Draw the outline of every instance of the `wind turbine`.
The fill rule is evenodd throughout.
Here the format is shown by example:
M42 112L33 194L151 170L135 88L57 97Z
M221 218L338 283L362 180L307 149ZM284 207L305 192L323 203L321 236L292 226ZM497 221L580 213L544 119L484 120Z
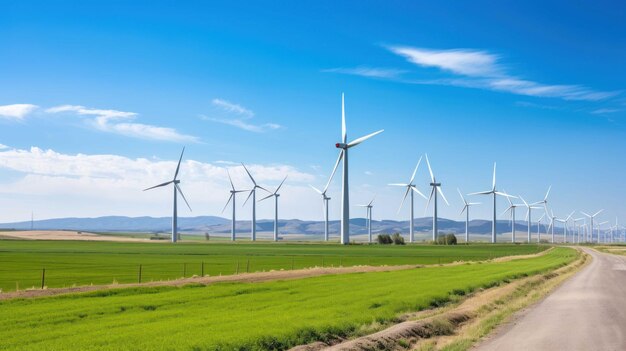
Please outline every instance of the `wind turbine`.
M347 131L345 117L345 110L344 95L342 92L342 133L341 142L335 144L336 148L340 149L339 155L335 167L336 168L343 157L342 191L341 222L340 228L341 238L341 244L349 244L349 185L348 170L348 150L353 147L374 136L384 131L384 129L356 139L351 142L347 143Z
M331 182L338 167L338 163L336 163L330 177L322 191L312 185L308 185L319 194L322 195L322 201L324 216L325 223L324 230L324 240L327 241L329 240L329 201L331 198L326 195L326 193Z
M531 223L532 225L531 215L532 209L538 209L542 208L540 207L533 206L528 204L521 195L519 197L522 201L524 205L527 209L526 217L527 223L527 242L530 243L531 241Z
M537 242L540 243L541 239L541 222L546 215L546 213L545 213L538 219L537 226L537 234L538 238Z
M492 231L492 235L491 242L494 243L496 242L496 223L497 217L496 209L497 211L496 202L496 195L503 196L509 198L515 198L515 197L502 192L498 192L496 189L496 163L494 162L493 178L492 185L492 189L488 191L479 192L468 194L471 195L493 195L493 214Z
M410 215L409 242L413 243L414 239L414 201L413 192L415 192L421 196L425 199L427 199L424 194L421 193L413 183L415 176L421 162L422 157L420 157L412 175L409 182L405 184L403 183L393 183L388 185L393 186L399 186L406 187L406 191L403 198L400 206L397 213L399 213L408 195L410 194Z
M575 219L574 220L575 225L577 228L577 242L579 245L580 241L581 227L585 226L585 224L584 223L580 225L578 223L579 221L583 221L586 219L583 217Z
M251 241L256 241L256 188L262 189L268 192L270 191L261 186L257 184L255 180L245 165L241 163L249 177L252 181L254 185L250 191L248 196L243 205L245 205L252 195L252 211L251 232Z
M548 203L548 197L551 190L551 185L550 185L543 200L530 204L532 205L530 206L543 204L546 214L548 213L547 205Z
M433 242L436 242L438 234L438 207L437 198L438 200L437 192L441 195L446 204L449 206L449 204L443 193L441 189L441 183L437 182L432 170L427 154L425 154L426 158L427 165L430 173L431 181L430 186L432 187L430 195L425 210L427 210L431 200L434 196L433 217Z
M563 223L564 229L564 243L567 243L568 241L567 239L568 223L571 218L575 212L576 211L572 211L569 216L564 219L554 219L557 221Z
M274 235L273 239L274 241L278 241L278 199L280 195L278 192L283 184L287 177L286 175L283 180L274 192L258 201L260 202L267 199L271 197L274 197L275 201L274 222Z
M610 222L607 221L603 221L603 222L597 224L597 231L598 241L600 244L600 239L601 227L606 224Z
M236 196L237 193L249 191L247 190L236 190L229 172L227 168L227 172L229 180L231 185L230 196L227 202L222 211L222 214L228 205L231 201L232 199L232 214L231 235L231 241L235 241L236 237L236 208L235 204Z
M359 207L365 207L366 209L367 224L368 238L369 243L372 243L372 233L371 229L372 215L372 210L373 206L372 203L374 202L375 196L374 196L370 202L368 204L364 205L356 205Z
M463 214L464 210L466 213L465 234L465 240L467 244L469 241L469 210L470 206L477 205L481 203L468 203L463 196L460 190L457 187L457 190L464 204L464 206L460 214Z
M554 232L554 223L557 217L554 214L552 210L551 210L549 215L548 215L550 220L550 224L549 228L551 228L551 242L554 243L554 237L555 239ZM547 209L546 207L546 211L547 213Z
M512 239L512 243L515 243L516 228L515 227L516 222L515 217L515 209L521 205L513 204L509 197L505 197L509 203L509 207L500 215L504 215L507 211L511 213Z
M176 169L174 176L172 180L143 190L144 191L168 185L173 183L173 205L172 228L172 235L171 239L172 243L176 243L178 238L177 227L177 194L179 193L187 205L191 212L192 211L179 185L177 185L181 182L177 178L180 168L180 166L185 149L184 147L183 147Z
M581 211L581 215L582 214L590 219L590 225L591 229L590 233L591 233L590 241L593 242L593 235L594 225L593 227L594 218L602 212L605 211L602 209L592 215L590 215L586 213ZM599 238L598 236L598 240L599 242Z

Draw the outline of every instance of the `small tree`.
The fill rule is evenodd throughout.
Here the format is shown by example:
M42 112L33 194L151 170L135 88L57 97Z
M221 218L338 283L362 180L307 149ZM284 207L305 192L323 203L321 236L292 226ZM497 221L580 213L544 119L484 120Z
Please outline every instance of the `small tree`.
M395 245L405 245L404 238L398 233L394 233L391 237L392 240Z
M435 243L439 245L456 245L457 243L457 239L455 235L453 234L447 234L443 235L439 235Z
M377 243L380 244L384 245L391 244L393 241L390 235L388 234L379 234L377 237Z

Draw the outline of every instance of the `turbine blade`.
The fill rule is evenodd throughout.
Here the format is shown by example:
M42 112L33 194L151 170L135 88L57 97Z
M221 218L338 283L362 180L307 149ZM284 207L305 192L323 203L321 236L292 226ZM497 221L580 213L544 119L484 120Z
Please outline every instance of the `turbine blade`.
M374 201L376 197L376 195L374 195L374 196L370 202L369 201L368 206L371 206Z
M467 204L471 206L475 205L479 205L483 203L477 202L471 202Z
M221 212L222 214L228 206L234 195L234 193L231 193L229 197L227 202Z
M464 204L468 204L467 203L462 194L459 188L457 188L457 190Z
M411 187L407 187L407 189L402 200L399 208L397 212L398 214L402 208L405 201L410 191Z
M242 207L245 206L245 205L248 201L252 195L255 190L255 188L253 188L249 193L248 197L247 197L242 206Z
M551 185L550 185L544 198L544 201L547 201L549 194L551 190Z
M594 217L598 215L604 211L604 209L602 209L600 210L593 215L593 217Z
M178 184L175 184L175 186L177 190L180 194L190 211L192 211L192 210L187 200L184 195L184 194Z
M428 199L425 209L425 213L428 208L432 198L435 191L435 187L433 186L432 188L429 196Z
M545 216L545 213L543 214L542 215L538 220L539 223Z
M581 214L585 215L586 216L592 218L590 217L594 217L590 215L582 211L581 210Z
M507 194L503 192L494 192L498 195L509 198L513 198L516 199L517 197Z
M346 143L347 139L347 132L345 116L345 110L344 93L342 93L342 143Z
M495 192L496 186L496 162L494 162L493 177L492 186L492 188Z
M170 184L174 182L173 181L169 181L158 185L156 185L142 190L145 191L159 187L165 186Z
M462 209L460 213L460 215L464 213L464 211L469 207L466 203Z
M257 201L258 202L265 200L275 195L273 194L269 194L269 195Z
M412 184L416 175L418 169L422 159L422 157L421 155L416 166L413 173L411 178L409 184Z
M576 211L572 211L566 219L566 221L570 219L571 219L571 218L575 212Z
M325 187L323 192L325 193L329 186L337 170L339 164L342 159L344 150L342 149L341 148L339 155L335 164L333 170L329 179Z
M398 183L391 183L387 185L392 186L397 186L408 187L409 185L410 184Z
M251 174L248 170L246 166L242 163L242 165L244 168L246 172L249 176L255 186L257 185L256 181L254 179Z
M274 193L276 194L282 186L284 182L287 178L287 176L285 176L285 177L278 187Z
M414 186L409 187L418 194L425 199L427 199L427 197L422 193Z
M500 214L500 217L507 213L508 212L512 209L512 207L508 207L505 211Z
M493 192L493 190L489 190L491 191L476 192L468 194L467 194L468 196L477 195L485 195L492 194Z
M427 154L425 154L427 164L431 178L431 181L434 182L435 182L434 173L433 175L432 169L430 164L429 159Z
M318 189L315 187L311 185L309 185L312 189L321 195L323 195L323 192Z
M437 190L442 197L445 203L449 206L449 203L440 187L437 187Z
M177 166L173 180L176 180L179 172L180 166L185 149L185 147L183 147L179 160Z
M349 143L348 143L347 147L350 148L355 146L372 137L383 132L385 130L383 129L378 131L367 135L360 138L356 139Z
M521 195L519 197L526 207L529 207L529 205L524 199Z
M231 187L233 191L236 190L233 183L232 179L228 170L229 169L226 169L228 176L231 186Z

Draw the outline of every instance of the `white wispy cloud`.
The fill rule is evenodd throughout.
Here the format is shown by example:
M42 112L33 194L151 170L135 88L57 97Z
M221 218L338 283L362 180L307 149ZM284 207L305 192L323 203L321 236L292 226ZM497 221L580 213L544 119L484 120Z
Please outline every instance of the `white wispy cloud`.
M406 72L405 70L402 70L390 68L370 67L366 66L361 66L353 68L347 68L343 67L326 69L322 70L322 72L333 73L337 73L355 75L367 77L378 78L395 78Z
M225 112L228 116L214 117L203 115L199 116L204 120L205 120L228 125L236 127L240 129L252 132L260 133L272 130L280 129L281 125L274 123L269 123L257 124L250 122L255 115L253 111L242 106L219 98L216 98L211 101L213 105L222 112Z
M599 108L601 109L597 109L591 112L593 114L609 114L618 112L623 111L622 109L608 108Z
M9 149L10 147L6 145L2 144L0 144L0 150L2 150Z
M10 170L18 175L14 177L0 179L0 186L8 196L0 196L0 207L16 210L0 213L0 221L11 221L19 210L32 209L32 201L15 201L22 198L37 199L37 205L34 209L39 217L90 216L117 214L133 216L150 215L169 215L171 211L171 192L165 189L142 192L144 188L170 180L176 167L178 154L174 152L169 160L146 158L133 158L110 154L74 154L58 152L54 150L32 147L28 149L6 149L0 151L0 171ZM230 171L235 187L248 190L252 183L241 165L229 162L228 165L202 162L184 158L180 170L181 186L196 215L207 214L219 215L229 195L229 184L226 169ZM246 164L258 183L269 188L278 185L287 174L289 179L283 187L281 217L294 218L319 208L317 195L308 188L307 184L317 181L315 176L285 164ZM256 207L261 217L270 218L274 208L264 203ZM249 218L250 211L238 208L238 217L244 219ZM189 215L184 206L179 208L181 215ZM240 200L242 205L245 194L241 194Z
M356 75L373 78L385 78L404 83L417 84L444 85L482 89L503 92L519 95L536 97L557 98L565 100L596 101L606 100L619 95L622 91L598 91L579 84L546 84L513 75L509 71L508 67L503 64L501 56L484 50L470 49L451 49L443 50L404 46L387 46L386 49L395 54L404 58L410 63L423 68L434 68L447 75L439 79L410 79L410 72L388 68L380 69L363 66L355 68L339 68L323 70L326 72L331 72Z
M88 108L78 105L62 105L46 109L46 113L58 113L69 112L84 116L93 116L94 118L90 120L91 125L99 130L136 138L177 142L199 142L198 138L194 136L182 134L171 128L132 122L127 122L136 119L138 114L133 112L129 112L107 109L98 109Z
M29 104L11 104L9 105L4 105L0 106L0 118L13 119L21 120L39 107L37 105Z
M227 112L229 112L250 117L254 117L254 112L238 104L232 103L222 99L216 98L212 100L212 104L217 107Z
M502 68L497 64L498 56L484 51L464 49L438 50L400 46L392 46L388 49L394 53L404 57L410 62L425 67L434 67L457 74L471 76L483 77L490 76L497 76L502 74Z

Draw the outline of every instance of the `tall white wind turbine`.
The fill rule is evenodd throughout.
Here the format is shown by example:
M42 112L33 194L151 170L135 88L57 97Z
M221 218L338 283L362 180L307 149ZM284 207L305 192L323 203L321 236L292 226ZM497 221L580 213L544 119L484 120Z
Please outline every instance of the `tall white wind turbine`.
M587 224L584 223L579 225L578 222L581 221L585 221L585 218L583 217L575 219L574 218L574 223L577 229L577 236L576 243L580 244L581 228Z
M227 207L232 200L232 212L231 235L231 241L236 241L236 206L235 202L236 198L236 194L242 192L246 192L249 190L236 190L229 172L227 168L228 177L231 185L230 196L227 202L222 211L222 214Z
M550 210L550 214L548 214L550 221L549 229L550 227L551 229L551 243L553 243L555 242L554 223L557 217L554 214L552 210ZM546 211L547 213L547 209L546 207Z
M509 197L505 197L509 203L509 207L502 213L503 216L506 212L510 212L511 218L512 235L511 239L512 243L515 243L516 235L516 228L515 226L516 222L516 218L515 216L516 212L516 208L521 205L514 204Z
M347 132L345 116L345 104L344 95L342 92L342 133L341 142L335 144L336 148L340 149L339 155L335 167L336 168L340 161L343 159L342 190L341 222L340 224L341 244L349 244L349 227L349 193L348 162L348 150L353 147L374 136L383 132L385 130L381 130L356 139L351 142L347 143Z
M410 211L409 226L410 224L409 233L409 242L413 243L414 239L414 196L413 192L417 193L425 199L427 199L425 195L418 190L415 184L413 184L414 179L422 159L422 157L420 157L412 175L409 182L405 184L403 183L393 183L388 185L393 186L399 186L407 188L397 213L399 213L402 208L405 201L408 195L410 195Z
M319 190L319 189L311 185L309 185L312 189L322 196L322 201L324 216L324 222L325 220L324 229L324 240L327 241L329 240L329 201L331 198L327 195L327 191L337 169L339 163L337 162L323 190Z
M540 243L541 237L541 223L543 219L546 215L546 213L545 213L538 219L537 226L537 242Z
M589 231L590 235L589 241L592 242L593 242L593 235L594 225L593 227L594 222L594 218L602 212L605 211L602 209L592 215L586 213L581 211L581 215L582 214L590 219L590 226L591 230ZM599 241L599 236L598 239Z
M433 242L436 242L438 234L438 207L437 198L438 200L437 192L441 195L446 204L449 206L449 204L446 198L441 189L441 183L437 182L432 170L429 160L428 156L429 155L425 154L426 160L430 175L431 179L430 187L432 187L430 195L426 206L426 210L427 210L431 200L434 198L433 215L433 227L432 225L433 233Z
M373 204L375 197L375 195L368 204L360 205L356 205L359 207L365 207L366 209L367 226L368 236L368 242L372 244L372 212Z
M497 191L496 186L496 163L494 162L492 189L488 191L479 192L468 194L469 195L493 195L493 212L492 233L491 242L494 243L496 242L496 225L497 217L496 196L498 195L509 198L515 198L515 197L502 192Z
M563 223L564 230L563 234L564 234L563 242L566 243L568 242L567 236L568 230L568 223L571 218L575 212L576 211L572 211L569 216L563 219L554 219L557 221Z
M527 209L526 215L527 225L527 242L530 243L531 241L531 228L532 222L531 218L532 213L532 209L540 209L541 207L534 206L527 203L521 195L519 197L522 201L524 205Z
M259 202L267 199L271 197L274 197L275 203L274 216L274 228L273 239L274 241L278 241L278 199L280 195L278 192L282 186L287 177L286 175L283 180L273 193L259 200Z
M531 204L531 206L536 205L543 205L544 209L546 214L548 214L548 210L547 206L548 202L548 197L551 190L551 185L550 185L543 200L536 202Z
M259 185L258 185L245 165L241 163L249 177L253 183L253 186L249 193L249 194L245 201L243 205L245 206L248 200L252 197L252 210L251 231L251 241L256 241L256 189L258 188L266 191L270 193L270 191Z
M465 230L465 240L467 244L469 241L469 210L471 206L481 204L476 202L472 203L468 203L464 197L463 196L460 190L457 187L457 190L464 204L464 206L460 214L466 213Z
M176 243L178 238L177 227L177 195L179 192L190 211L192 211L179 185L177 185L181 182L177 178L180 168L180 166L185 149L184 147L183 147L176 169L173 180L148 188L144 189L143 191L165 186L173 183L173 205L172 228L172 235L171 239L172 243Z

